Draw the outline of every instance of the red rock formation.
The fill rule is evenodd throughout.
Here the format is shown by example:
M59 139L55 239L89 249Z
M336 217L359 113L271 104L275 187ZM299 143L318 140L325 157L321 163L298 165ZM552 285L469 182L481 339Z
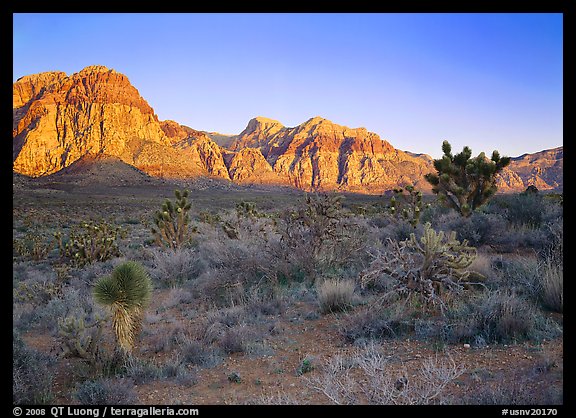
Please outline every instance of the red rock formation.
M236 136L198 131L169 120L159 121L152 108L130 83L127 77L103 66L91 66L69 76L61 72L50 72L22 77L13 84L13 169L15 173L36 177L58 172L86 155L107 155L115 157L153 176L172 178L213 177L241 183L284 184L307 190L335 190L376 193L407 184L415 184L420 190L430 190L430 186L422 177L433 169L431 157L401 151L364 128L347 128L317 116L295 127L286 127L277 121L261 117L250 120L245 130ZM563 154L561 148L516 158L499 176L498 184L502 191L524 190L531 183L541 189L562 188Z

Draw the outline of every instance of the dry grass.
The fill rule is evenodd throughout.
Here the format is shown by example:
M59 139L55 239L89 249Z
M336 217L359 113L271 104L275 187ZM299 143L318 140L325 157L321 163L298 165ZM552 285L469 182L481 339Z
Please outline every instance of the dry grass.
M555 312L563 312L563 265L554 265L551 263L546 263L541 270L539 277L539 281L541 288L541 297L543 305L547 308Z
M317 291L321 312L326 313L344 311L348 309L352 306L354 295L354 289L355 285L352 280L327 279L322 281L317 287Z

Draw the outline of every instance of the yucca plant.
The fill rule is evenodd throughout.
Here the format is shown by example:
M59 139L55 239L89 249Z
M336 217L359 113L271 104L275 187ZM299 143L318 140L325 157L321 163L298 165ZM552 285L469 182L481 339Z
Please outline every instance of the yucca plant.
M133 348L135 339L139 332L141 324L143 312L150 299L152 288L150 276L142 265L133 261L128 261L116 267L110 276L103 277L94 285L93 296L97 303L109 307L112 313L113 327L120 348L124 351L129 353Z

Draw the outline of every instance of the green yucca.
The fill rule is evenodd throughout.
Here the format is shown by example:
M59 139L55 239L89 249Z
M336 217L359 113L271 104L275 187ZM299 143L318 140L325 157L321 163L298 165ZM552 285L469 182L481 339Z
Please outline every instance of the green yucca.
M111 309L113 317L113 328L120 347L127 352L131 352L136 337L140 329L143 311L150 299L152 288L150 276L142 265L133 261L128 261L116 267L110 276L102 277L94 286L93 295L97 303L107 306Z

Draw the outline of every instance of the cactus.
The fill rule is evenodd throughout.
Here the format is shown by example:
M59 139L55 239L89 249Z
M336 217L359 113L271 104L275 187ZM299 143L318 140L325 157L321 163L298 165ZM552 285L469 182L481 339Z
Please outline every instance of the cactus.
M414 228L418 225L422 211L424 207L424 204L422 200L422 192L415 189L414 185L407 185L404 189L400 188L394 189L394 196L390 199L389 213L396 217L401 217L406 221ZM408 193L404 193L405 190Z
M369 267L361 276L361 287L365 288L383 275L392 277L395 282L392 290L399 294L408 295L416 293L423 296L424 300L434 305L439 305L443 312L445 306L441 296L444 290L457 293L474 285L482 285L484 278L481 274L466 270L472 263L477 255L476 249L468 245L466 240L459 242L456 238L456 233L452 231L447 235L432 229L430 223L426 223L422 237L418 240L415 234L411 234L409 239L399 242L389 239L387 247L385 252L377 255Z
M150 276L141 264L132 261L128 261L116 267L110 276L102 277L94 286L93 295L96 302L111 309L113 317L113 328L119 345L124 352L131 352L135 339L139 332L144 308L148 303L151 295L152 287Z
M117 243L118 240L123 233L120 227L104 221L98 222L91 221L81 223L79 228L73 228L65 242L61 232L55 232L54 236L58 245L61 258L69 260L75 265L82 266L98 261L104 261L117 256L121 256Z
M183 246L190 238L189 217L188 213L191 207L191 203L187 200L189 194L188 190L183 191L175 190L175 195L176 199L174 203L167 199L162 206L161 210L157 211L154 215L154 222L155 226L151 230L157 245L171 249L177 249Z
M101 360L101 352L102 324L99 318L92 324L86 325L84 318L67 317L64 319L60 319L58 323L59 327L59 338L62 344L63 356L68 357L80 358L91 364L94 364Z
M13 250L20 256L24 258L28 258L34 261L38 261L46 259L49 253L54 247L53 241L49 240L44 234L37 230L33 230L25 235L24 239L13 239Z
M440 199L463 216L468 217L473 211L487 202L497 191L496 180L496 174L510 163L510 157L500 157L498 151L494 150L490 161L482 151L476 158L471 158L472 151L466 145L461 153L452 156L451 147L448 141L444 141L442 147L444 154L442 158L434 160L434 164L437 174L431 173L425 175L425 179L433 186L432 191L439 195Z
M236 204L236 211L238 217L255 218L263 217L264 215L257 211L256 204L252 202L243 201Z

